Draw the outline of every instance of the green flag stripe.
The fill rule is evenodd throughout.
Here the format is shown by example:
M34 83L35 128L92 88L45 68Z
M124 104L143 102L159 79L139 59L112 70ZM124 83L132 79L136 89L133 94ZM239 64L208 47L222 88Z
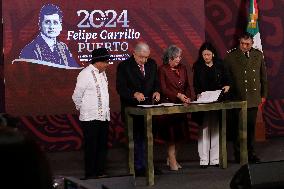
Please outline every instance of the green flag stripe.
M258 15L254 16L253 13L254 8L255 8L254 4L254 0L250 0L249 14L248 19L247 32L248 32L254 36L255 35L259 32L258 21ZM254 20L254 22L250 22L252 21L253 18Z

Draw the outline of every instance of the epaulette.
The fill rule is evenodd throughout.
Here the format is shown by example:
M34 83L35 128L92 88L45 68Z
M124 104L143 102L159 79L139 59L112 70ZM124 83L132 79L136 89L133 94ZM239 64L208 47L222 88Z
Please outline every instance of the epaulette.
M263 53L260 49L253 47L253 49L262 53Z
M256 51L261 54L264 59L264 54L263 53L260 49L253 47L252 49Z
M233 48L227 51L227 53L230 53L238 49L236 46L235 48Z

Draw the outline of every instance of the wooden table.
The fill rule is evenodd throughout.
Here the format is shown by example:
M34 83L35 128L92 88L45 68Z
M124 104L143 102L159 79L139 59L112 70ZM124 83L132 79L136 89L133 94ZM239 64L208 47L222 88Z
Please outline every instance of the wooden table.
M222 114L221 122L222 124L220 132L220 168L227 168L227 160L226 137L226 110L233 109L240 109L239 120L239 127L240 149L240 164L245 164L248 162L247 151L247 101L231 101L229 102L222 102L203 104L191 104L188 106L173 106L167 107L163 106L151 107L128 107L125 109L126 121L126 125L128 129L129 151L129 168L130 174L135 174L134 167L134 152L133 129L133 119L131 115L140 115L144 116L144 127L146 130L146 161L147 167L146 172L148 185L154 185L154 176L153 153L153 146L152 123L152 116L157 115L183 113L195 112L217 110L221 110Z

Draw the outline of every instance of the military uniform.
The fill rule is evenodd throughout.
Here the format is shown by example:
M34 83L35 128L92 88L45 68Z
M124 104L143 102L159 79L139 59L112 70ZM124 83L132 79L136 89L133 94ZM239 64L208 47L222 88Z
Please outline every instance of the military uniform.
M261 102L261 98L267 96L267 79L266 70L265 66L262 52L256 49L252 48L249 53L248 57L238 48L230 51L224 61L230 72L232 79L232 88L230 89L234 100L247 100L248 108L254 107L258 107Z
M258 50L253 48L246 54L238 48L230 50L224 60L225 64L229 71L232 81L231 94L232 100L246 100L248 108L248 115L247 113L248 122L247 126L248 128L247 132L248 140L248 145L249 161L251 156L253 156L254 152L254 135L256 118L258 106L261 102L261 98L265 98L267 95L267 79L266 68L264 62L263 53ZM239 153L235 151L235 155Z

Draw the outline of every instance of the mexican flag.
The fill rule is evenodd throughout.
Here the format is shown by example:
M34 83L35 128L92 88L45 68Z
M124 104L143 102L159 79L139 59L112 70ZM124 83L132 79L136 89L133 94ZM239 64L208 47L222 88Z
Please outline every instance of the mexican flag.
M252 34L254 42L253 47L262 51L262 46L261 41L259 28L258 23L258 11L257 0L250 0L250 6L248 22L247 28L247 32L251 34ZM263 120L262 111L262 106L264 102L259 105L258 110L256 124L256 135L258 139L256 140L260 141L264 141L265 139L265 124Z
M250 0L249 19L248 17L247 33L248 31L251 35L252 34L254 41L253 47L262 51L262 48L260 35L258 23L258 11L257 0Z

